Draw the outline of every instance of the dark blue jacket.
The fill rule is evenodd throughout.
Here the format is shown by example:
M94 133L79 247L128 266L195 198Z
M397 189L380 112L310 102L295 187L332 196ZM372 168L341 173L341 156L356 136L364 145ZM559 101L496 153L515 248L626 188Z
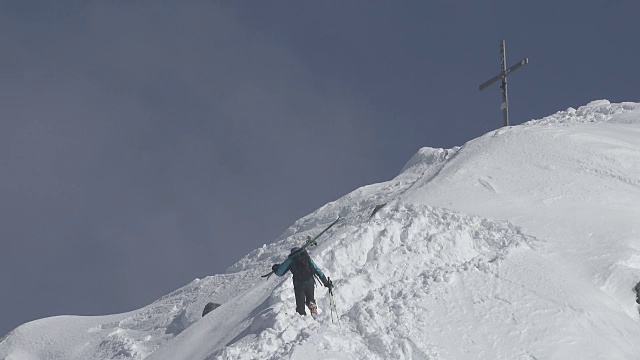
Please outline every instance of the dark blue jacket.
M281 276L285 275L288 270L289 272L293 259L289 256L274 272L277 276ZM315 273L320 279L325 287L328 284L326 276L324 274L315 263L313 260L309 259L312 267ZM294 281L294 286L300 283L300 284L309 281L313 281L313 276L309 279L303 280Z

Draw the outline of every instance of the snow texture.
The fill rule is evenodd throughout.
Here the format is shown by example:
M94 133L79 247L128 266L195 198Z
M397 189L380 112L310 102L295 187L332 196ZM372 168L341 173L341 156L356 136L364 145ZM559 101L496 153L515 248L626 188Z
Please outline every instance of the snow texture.
M518 126L501 128L453 149L420 148L394 180L362 187L298 220L275 242L252 251L224 273L196 280L143 308L129 313L94 317L62 316L43 319L23 324L0 341L0 360L60 359L138 359L161 360L192 359L319 359L637 359L640 355L640 318L632 289L640 279L640 107L635 103L612 104L602 99ZM309 248L312 258L333 281L338 321L334 324L326 289L316 288L319 319L296 315L291 276L262 278L273 263L282 261L290 248L319 232L339 215L344 219L320 238L317 246ZM203 307L210 301L223 305L201 318ZM387 204L372 216L375 205Z

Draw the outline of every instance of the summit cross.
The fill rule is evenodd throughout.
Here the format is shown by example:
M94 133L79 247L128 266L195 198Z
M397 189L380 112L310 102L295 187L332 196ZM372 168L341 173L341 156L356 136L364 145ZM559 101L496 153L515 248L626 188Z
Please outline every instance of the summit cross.
M500 45L501 65L501 69L500 73L489 80L485 82L479 86L479 90L481 91L495 82L502 79L502 83L500 87L502 90L502 98L501 109L503 113L503 117L504 127L509 125L508 107L507 84L507 77L510 73L527 64L528 64L528 58L523 59L508 69L506 67L506 61L505 40L501 40Z

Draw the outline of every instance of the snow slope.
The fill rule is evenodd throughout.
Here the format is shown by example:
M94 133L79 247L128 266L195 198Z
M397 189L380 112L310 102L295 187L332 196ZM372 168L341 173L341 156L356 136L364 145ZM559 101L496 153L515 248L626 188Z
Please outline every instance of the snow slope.
M632 289L640 278L640 103L609 104L605 99L520 125L496 130L453 149L422 148L393 180L360 188L297 221L275 243L256 249L222 274L196 280L144 308L129 313L95 317L62 316L38 320L20 326L0 341L0 360L57 359L435 359L640 359L640 318ZM326 289L318 288L315 293L321 312L318 320L296 315L290 276L261 279L272 263L282 261L289 248L316 234L339 215L344 218L309 251L316 262L334 282L339 322L333 323ZM201 319L202 308L210 300L223 305ZM388 204L370 218L374 206Z

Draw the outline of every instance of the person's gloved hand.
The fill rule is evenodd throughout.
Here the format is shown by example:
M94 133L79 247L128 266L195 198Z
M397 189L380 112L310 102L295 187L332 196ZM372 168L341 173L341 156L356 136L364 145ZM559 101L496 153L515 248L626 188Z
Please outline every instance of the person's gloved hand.
M329 279L331 278L328 278L326 284L325 282L325 287L326 287L330 289L332 289L334 286L331 280Z
M279 268L280 264L278 263L276 263L272 265L272 271L275 272L277 272L275 271Z

